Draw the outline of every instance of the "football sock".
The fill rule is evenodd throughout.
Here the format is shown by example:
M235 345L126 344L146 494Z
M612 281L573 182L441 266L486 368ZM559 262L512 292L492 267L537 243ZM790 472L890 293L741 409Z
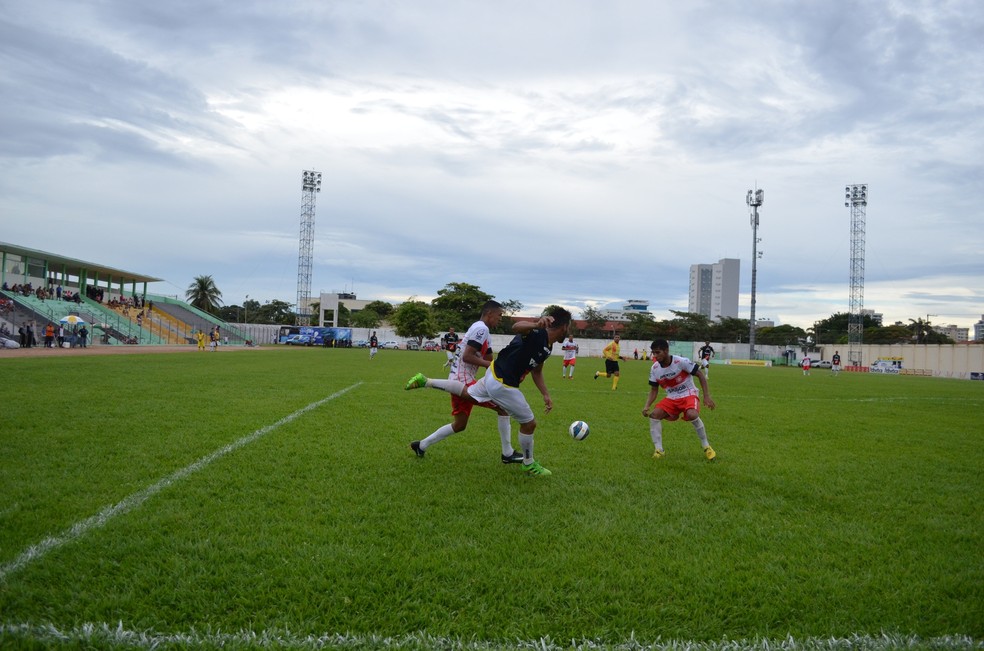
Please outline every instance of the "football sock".
M617 389L617 387L619 380L619 376L613 376L612 389L613 390Z
M692 423L697 434L703 447L707 447L709 445L704 424L699 416L698 418L692 421Z
M432 379L428 378L426 384L427 387L439 389L460 397L465 388L465 384L457 380L443 379Z
M518 438L523 452L525 465L530 465L533 461L533 442L534 438L532 434L526 434L520 433Z
M420 448L424 450L434 443L436 443L455 433L450 423L441 427L424 439L420 441Z
M652 441L656 450L663 450L662 439L662 421L660 420L650 418L650 433Z
M597 375L599 377L603 377L607 378L608 376L609 375L605 372L598 372Z
M497 421L498 430L500 435L502 451L502 455L507 456L511 455L514 451L511 441L511 434L510 417L499 415Z

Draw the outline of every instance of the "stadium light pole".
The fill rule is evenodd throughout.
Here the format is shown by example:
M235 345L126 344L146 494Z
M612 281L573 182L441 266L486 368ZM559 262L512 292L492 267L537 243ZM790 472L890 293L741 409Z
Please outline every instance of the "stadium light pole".
M247 305L249 298L249 294L245 295L244 308L244 326L248 321L248 309Z
M750 220L753 232L753 245L751 287L750 320L749 349L749 359L755 359L756 325L755 320L757 269L757 260L759 256L757 245L760 241L757 235L759 221L758 208L764 203L764 190L760 189L747 190L746 202L750 210Z

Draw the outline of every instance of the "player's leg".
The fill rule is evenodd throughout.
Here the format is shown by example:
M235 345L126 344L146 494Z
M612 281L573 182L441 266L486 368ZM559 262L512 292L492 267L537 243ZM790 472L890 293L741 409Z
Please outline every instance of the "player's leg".
M686 399L687 405L683 415L684 419L692 424L697 435L705 455L708 460L712 460L716 457L716 453L710 445L707 437L705 425L699 415L699 403L696 397L691 397Z
M662 422L666 415L661 409L657 408L651 412L649 419L649 424L650 434L654 447L653 459L661 459L665 454L662 441Z

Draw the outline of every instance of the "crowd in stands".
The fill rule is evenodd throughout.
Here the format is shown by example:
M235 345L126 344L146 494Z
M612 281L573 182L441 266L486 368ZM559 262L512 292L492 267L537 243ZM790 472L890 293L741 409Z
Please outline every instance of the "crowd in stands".
M78 303L82 302L80 296L77 292L63 291L60 285L54 287L50 285L47 288L40 286L35 289L31 283L21 284L15 284L10 286L5 282L2 287L3 291L7 291L27 297L33 295L40 300L43 301L51 299Z

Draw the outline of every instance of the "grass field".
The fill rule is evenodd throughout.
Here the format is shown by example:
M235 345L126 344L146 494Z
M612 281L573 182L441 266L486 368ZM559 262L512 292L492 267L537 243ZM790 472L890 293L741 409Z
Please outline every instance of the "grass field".
M538 416L536 457L554 476L534 479L500 462L494 415L478 409L468 430L415 457L406 445L449 421L448 396L436 390L403 391L403 381L416 370L440 377L443 354L383 350L371 364L365 350L281 349L270 350L39 359L0 359L0 648L88 647L227 648L274 646L369 648L644 648L984 648L984 461L981 454L984 382L847 374L776 368L711 367L710 384L719 408L702 412L718 461L706 462L690 424L664 425L665 459L654 461L644 407L649 363L625 361L618 391L591 376L601 361L582 358L574 381L561 381L559 355L549 360L546 373L556 409L545 417L533 383L523 385ZM591 424L590 438L576 443L565 431L574 418Z

